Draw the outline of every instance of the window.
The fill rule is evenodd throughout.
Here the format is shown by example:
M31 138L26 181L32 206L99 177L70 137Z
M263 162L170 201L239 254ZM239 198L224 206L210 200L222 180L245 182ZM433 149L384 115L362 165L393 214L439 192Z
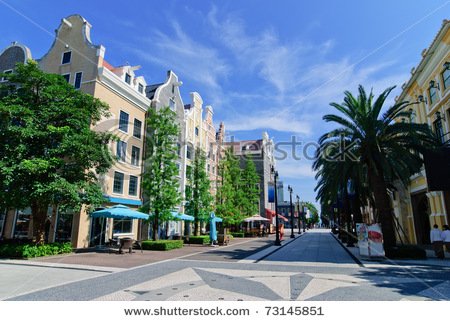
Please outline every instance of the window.
M212 166L212 173L215 174L215 166Z
M211 171L211 167L210 164L207 164L207 172L210 172Z
M131 159L131 165L138 166L139 166L140 152L140 148L136 147L137 146L132 146Z
M125 81L127 84L131 84L131 75L127 73L125 75Z
M197 127L195 127L195 135L198 136L199 136L199 128Z
M181 147L180 143L177 143L177 154L179 158L181 155Z
M26 208L28 209L21 210L17 210L16 217L16 222L15 222L13 238L28 238L29 236L29 232L31 216L31 208Z
M114 172L113 193L122 194L123 192L123 188L124 174L119 172Z
M64 52L62 58L62 63L60 64L67 64L71 62L71 51L67 51L69 52Z
M128 132L128 126L129 118L129 114L123 111L120 111L119 124L119 130L121 130L125 132Z
M138 90L140 94L141 92L141 95L144 91L144 87L140 82L138 85Z
M10 74L14 71L11 69L3 71L3 74ZM2 77L1 79L1 83L2 82L7 80L6 77Z
M169 101L169 108L174 111L176 110L176 105L174 99L171 98Z
M138 177L130 175L129 186L129 195L135 196L137 195L138 185Z
M181 165L178 163L176 163L177 168L178 172L178 176L181 176Z
M113 228L113 234L120 233L131 233L132 229L132 220L130 219L114 219Z
M70 74L65 74L61 76L67 81L65 82L70 83Z
M116 154L117 158L122 161L124 162L126 161L126 157L127 143L123 141L118 141L117 143Z
M187 179L191 179L192 173L192 167L188 165L186 167L186 177Z
M75 89L79 89L81 86L82 76L82 72L77 72L75 75L75 80L74 85Z
M436 135L440 138L441 142L444 143L444 134L443 130L442 121L440 118L433 123Z
M175 85L172 85L172 93L175 93Z
M436 101L437 97L437 88L432 87L428 89L430 101L430 104L432 104Z
M72 210L58 210L58 214L57 218L55 238L55 242L66 242L71 241L72 231L73 220L75 212Z
M192 146L190 146L188 145L186 149L186 155L187 159L192 159L193 154L192 151Z
M136 119L134 119L134 125L133 132L133 136L137 138L141 138L141 134L142 122L140 120Z
M444 89L447 89L450 85L450 69L445 69L442 74L443 83L444 85Z

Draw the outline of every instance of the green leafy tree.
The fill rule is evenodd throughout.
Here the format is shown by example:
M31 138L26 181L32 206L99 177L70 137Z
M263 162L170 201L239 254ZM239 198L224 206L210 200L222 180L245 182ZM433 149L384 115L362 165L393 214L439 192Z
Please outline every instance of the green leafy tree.
M33 235L37 243L43 243L48 208L52 206L69 207L80 210L82 205L100 205L104 200L97 179L98 174L105 173L114 162L107 145L113 137L110 133L95 132L90 128L104 116L108 116L108 106L99 100L76 90L59 75L43 73L34 61L30 61L26 64L18 64L14 73L3 76L9 81L0 86L1 99L0 105L0 182L2 191L0 195L0 208L31 208L33 223Z
M146 125L147 130L146 139L146 156L144 164L145 171L142 175L142 183L144 199L144 204L141 209L143 212L151 214L153 233L153 240L158 239L158 230L159 224L166 222L172 219L171 211L180 203L181 199L179 192L179 181L177 177L179 172L176 162L178 157L176 144L179 132L179 128L176 122L176 114L168 107L157 110L149 108Z
M346 91L343 103L330 103L340 114L330 114L323 117L324 121L336 123L340 127L325 134L319 139L322 153L321 157L326 156L326 151L329 146L348 146L341 149L334 155L334 159L322 161L317 164L322 176L320 191L325 198L330 201L335 201L339 190L344 192L348 176L338 179L344 174L335 168L345 168L349 170L353 166L358 168L359 173L353 173L357 178L356 182L361 191L370 193L373 197L372 205L375 209L377 220L381 223L385 247L395 246L396 241L391 200L388 195L388 186L397 180L408 185L410 176L419 171L423 162L420 152L436 144L436 140L427 124L419 124L408 122L402 122L402 118L408 119L411 113L404 110L409 102L400 102L395 104L382 113L384 103L394 87L388 88L376 100L371 92L369 96L361 85L358 96L354 97L350 92ZM334 165L330 162L343 162L347 165Z
M245 218L242 212L242 200L243 196L242 189L242 172L239 165L239 159L234 155L231 148L226 151L224 159L219 163L219 173L221 177L221 181L218 187L216 210L218 216L224 219L224 224L228 226L238 224Z
M259 188L260 178L256 170L255 164L252 158L247 158L246 161L245 167L242 173L242 186L241 184L242 196L241 201L242 213L247 217L259 213L259 205L260 193Z
M204 152L198 146L195 150L195 155L193 165L187 176L190 188L186 189L186 202L187 200L186 210L187 214L194 216L195 220L194 235L200 235L200 223L208 220L212 207L213 198L210 192L210 182L208 174L206 171L206 158Z

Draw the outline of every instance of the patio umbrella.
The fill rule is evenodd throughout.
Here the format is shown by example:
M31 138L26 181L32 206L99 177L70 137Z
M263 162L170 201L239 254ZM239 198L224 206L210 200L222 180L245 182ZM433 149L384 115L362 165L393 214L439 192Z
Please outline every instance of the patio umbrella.
M270 221L270 220L261 216L257 214L255 215L254 215L250 217L243 220L245 222L266 222Z
M172 216L175 218L179 219L180 220L189 221L193 221L196 219L193 216L176 212L171 212Z
M116 219L148 219L150 215L143 213L139 212L135 210L133 210L126 206L119 204L120 205L115 205L109 208L101 209L103 210L94 211L91 215L91 217L95 218L100 217L104 217Z

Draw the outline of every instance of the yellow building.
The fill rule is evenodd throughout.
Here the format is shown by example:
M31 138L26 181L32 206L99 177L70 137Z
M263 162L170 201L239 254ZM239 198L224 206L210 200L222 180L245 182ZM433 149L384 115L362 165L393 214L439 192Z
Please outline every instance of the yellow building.
M450 141L450 20L444 20L442 26L429 47L422 52L422 58L418 66L411 70L411 78L402 87L402 92L396 101L418 102L407 107L411 113L411 117L408 121L419 123L427 123L440 138L443 142ZM410 243L419 244L429 244L429 236L430 228L436 223L441 229L444 224L450 224L450 191L429 191L426 177L425 168L422 171L412 177L410 184L406 190L400 186L397 186L397 191L393 196L395 214Z

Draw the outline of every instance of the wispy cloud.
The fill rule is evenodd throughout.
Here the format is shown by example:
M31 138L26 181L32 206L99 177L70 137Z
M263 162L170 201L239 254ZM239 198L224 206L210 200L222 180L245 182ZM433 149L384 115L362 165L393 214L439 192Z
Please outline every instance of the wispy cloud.
M141 47L132 49L141 58L147 61L161 66L167 69L172 69L189 80L213 90L221 90L221 83L227 76L230 70L230 66L219 54L217 50L201 43L196 41L183 31L180 25L176 22L174 22L170 33L157 30L149 37L143 39Z
M246 27L244 21L236 17L230 15L219 21L217 8L214 7L208 14L208 21L220 37L217 37L223 45L230 50L236 59L245 70L250 72L254 72L262 79L277 90L277 94L283 95L290 90L294 89L298 83L298 79L301 71L302 62L301 58L305 55L309 54L322 55L329 51L333 46L334 42L329 40L317 46L297 41L282 42L274 29L269 28L256 35L249 35L246 31Z
M308 122L296 119L292 114L285 113L278 111L275 113L271 114L267 112L262 113L256 109L255 111L248 113L237 115L238 116L226 119L226 126L227 130L236 131L245 131L261 129L268 130L294 133L304 135L311 135L311 127Z

